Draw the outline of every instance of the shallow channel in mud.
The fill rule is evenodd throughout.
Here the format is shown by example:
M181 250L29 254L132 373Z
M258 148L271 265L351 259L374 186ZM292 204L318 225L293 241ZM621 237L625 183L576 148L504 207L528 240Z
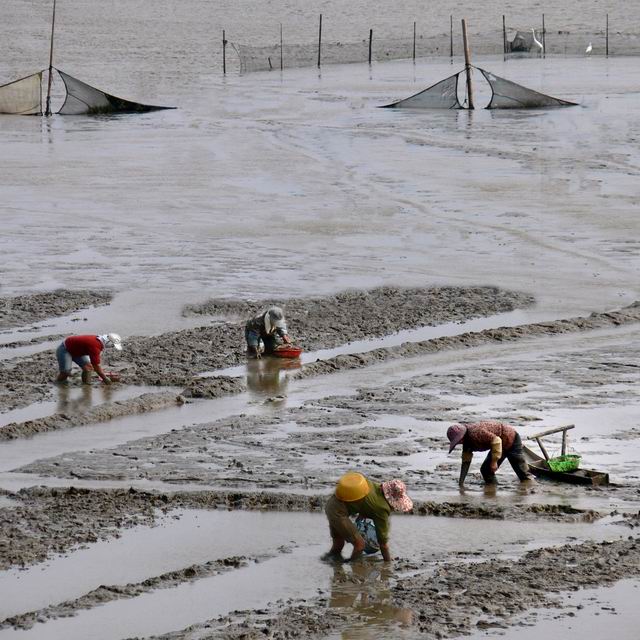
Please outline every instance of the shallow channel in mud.
M100 585L137 583L172 570L234 555L251 559L249 565L230 572L110 602L79 613L75 617L50 620L27 631L0 630L0 638L76 638L114 638L163 633L239 609L260 608L283 598L314 598L320 591L334 598L336 607L346 593L339 574L346 570L320 561L320 557L330 542L325 516L317 513L268 513L189 510L168 513L153 527L139 526L123 532L120 539L97 543L25 570L11 570L0 573L0 589L6 594L0 607L1 619L80 597ZM530 549L571 542L621 538L628 530L615 524L538 522L533 528L531 523L437 517L392 517L392 552L428 571L445 559L515 558ZM375 580L384 565L373 557L365 560L362 567L346 568L355 572L361 588L384 590L397 576L387 567L387 580Z

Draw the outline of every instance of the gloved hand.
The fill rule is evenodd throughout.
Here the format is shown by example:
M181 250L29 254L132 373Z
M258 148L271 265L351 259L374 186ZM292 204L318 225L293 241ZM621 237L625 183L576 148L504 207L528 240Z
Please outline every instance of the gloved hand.
M291 339L288 335L284 335L282 338L283 341L288 344L291 344Z

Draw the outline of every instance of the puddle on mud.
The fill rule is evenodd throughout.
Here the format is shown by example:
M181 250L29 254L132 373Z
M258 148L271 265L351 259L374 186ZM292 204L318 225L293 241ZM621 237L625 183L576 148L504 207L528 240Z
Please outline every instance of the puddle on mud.
M540 640L540 638L582 638L586 640L612 638L619 640L637 640L640 623L640 610L638 603L640 596L640 582L636 579L624 579L609 587L583 590L577 593L565 594L562 600L567 609L536 609L519 618L511 633L520 640ZM490 630L463 636L469 640L492 640L505 637L505 630Z
M15 422L22 422L48 416L57 413L63 413L70 414L87 411L91 408L107 402L112 402L131 399L146 393L157 393L159 388L148 386L137 386L114 384L109 386L101 384L91 385L52 385L54 400L37 402L22 408L0 413L0 427Z
M46 628L46 638L114 638L165 632L238 609L261 607L278 599L316 596L319 590L331 592L338 607L354 594L344 590L343 567L335 568L319 560L330 541L324 514L189 510L166 515L158 527L138 527L122 532L121 539L97 543L23 571L13 570L0 573L0 590L6 595L0 605L1 618L77 597L102 584L122 584L139 581L178 568L234 555L254 557L277 554L272 558L227 573L171 588L148 593L130 600L111 602L70 619L53 620L26 632L0 630L0 638L20 637L39 638ZM586 539L609 539L625 536L627 529L599 524L528 523L504 521L395 516L393 520L392 549L395 555L428 562L459 557L514 557L532 548ZM369 559L371 579L384 589L386 581L378 579L382 563ZM374 584L366 587L375 591L378 587Z

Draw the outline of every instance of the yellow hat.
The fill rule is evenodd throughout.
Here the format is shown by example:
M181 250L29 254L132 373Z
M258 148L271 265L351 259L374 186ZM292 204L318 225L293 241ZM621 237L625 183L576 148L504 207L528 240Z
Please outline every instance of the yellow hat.
M338 482L335 492L336 497L343 502L351 502L359 500L367 496L370 490L369 485L366 479L362 474L355 472L350 472L343 475Z

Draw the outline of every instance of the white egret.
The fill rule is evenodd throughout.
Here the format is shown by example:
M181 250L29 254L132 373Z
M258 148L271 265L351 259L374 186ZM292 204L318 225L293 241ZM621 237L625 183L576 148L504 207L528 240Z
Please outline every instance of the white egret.
M537 40L536 36L535 29L531 28L533 40L532 46L538 53L542 53L545 51L541 42Z
M591 53L593 49L592 44L590 41L585 51L586 56L587 55L591 54Z

